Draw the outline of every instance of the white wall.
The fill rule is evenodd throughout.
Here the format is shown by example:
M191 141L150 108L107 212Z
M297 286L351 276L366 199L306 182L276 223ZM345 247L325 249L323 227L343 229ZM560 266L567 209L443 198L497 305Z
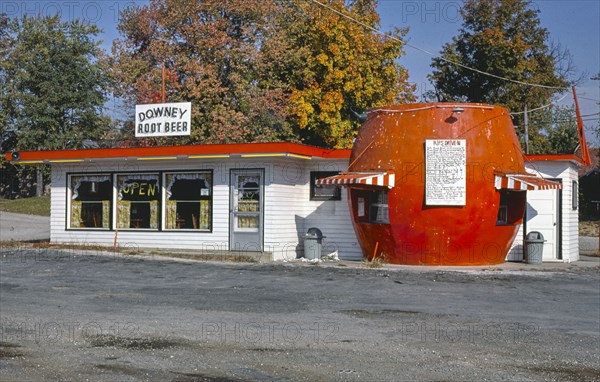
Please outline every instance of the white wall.
M117 241L120 247L136 247L191 249L200 251L229 250L229 177L231 169L263 168L265 172L264 252L271 252L276 260L295 258L302 255L302 238L307 229L314 226L320 228L327 237L324 242L324 254L337 250L341 259L362 259L362 254L351 224L346 192L342 190L342 201L310 201L310 171L346 170L347 159L328 160L289 158L259 158L253 159L232 158L228 159L211 160L133 161L110 161L52 165L51 218L51 242L62 243L97 244L112 247L116 231L66 230L67 202L67 173L133 173L144 171L213 170L213 232L119 231Z
M561 222L562 227L561 248L562 261L566 262L570 262L579 260L578 210L572 210L572 200L573 192L578 192L578 190L573 190L573 181L578 181L577 166L575 163L568 161L532 161L526 163L526 171L540 175L544 178L562 179ZM513 248L506 259L511 260L518 261L523 259L522 247L524 236L523 228L522 226L513 244ZM537 230L532 224L527 224L527 232ZM534 202L528 198L528 203L536 203Z

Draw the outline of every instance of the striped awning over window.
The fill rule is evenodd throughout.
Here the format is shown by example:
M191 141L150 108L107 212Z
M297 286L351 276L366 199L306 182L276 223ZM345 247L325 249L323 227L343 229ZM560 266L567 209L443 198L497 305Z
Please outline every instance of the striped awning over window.
M343 173L339 175L318 179L315 181L316 185L340 185L345 186L354 185L373 186L393 188L395 185L395 174L391 170L386 172L380 172L376 173L370 172L353 172Z
M557 182L552 181L541 178L534 175L526 174L511 174L495 173L495 188L499 190L501 189L520 190L537 190L560 189L562 188L562 184Z

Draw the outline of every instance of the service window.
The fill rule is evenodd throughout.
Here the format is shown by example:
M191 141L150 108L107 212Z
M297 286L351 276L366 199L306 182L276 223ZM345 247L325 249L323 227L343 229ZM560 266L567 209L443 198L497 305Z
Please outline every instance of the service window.
M116 176L117 190L118 190L117 199L117 225L118 229L150 229L157 230L158 226L160 193L159 178L159 174L120 174Z
M354 217L356 222L361 223L384 224L389 224L388 189L351 189L351 196L354 209Z
M72 175L69 177L70 201L69 228L76 229L110 229L110 222L111 204L113 188L110 175L103 175Z
M389 224L388 192L388 189L384 189L382 190L378 190L371 192L370 197L371 197L370 204L370 212L369 217L371 223L382 224Z
M170 230L186 230L209 231L212 229L212 173L209 171L191 172L165 173L164 180L166 186L165 221L165 229Z
M500 190L500 203L497 216L496 225L512 225L521 224L525 210L526 202L526 192L522 191Z

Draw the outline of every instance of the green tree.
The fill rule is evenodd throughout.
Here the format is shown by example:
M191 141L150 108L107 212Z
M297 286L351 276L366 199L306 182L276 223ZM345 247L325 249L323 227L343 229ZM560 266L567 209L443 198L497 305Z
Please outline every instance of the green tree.
M435 86L438 99L448 101L480 102L503 105L513 111L523 111L526 105L530 110L548 104L554 95L569 84L567 77L573 69L570 65L569 54L558 46L551 47L548 43L549 32L540 25L539 11L531 8L531 2L524 0L466 0L461 11L463 23L458 35L453 38L451 42L444 45L440 56L432 60L433 73L429 77ZM531 144L542 144L543 138L536 125L532 125L529 130ZM514 119L518 134L523 134L523 120L521 114ZM533 84L539 84L545 87L525 85L501 79L502 78ZM480 72L490 73L498 77L489 76ZM478 70L479 72L468 69L464 66ZM453 63L461 63L463 67Z
M106 130L111 120L101 113L107 99L108 79L105 67L102 63L102 53L95 38L100 31L97 27L77 21L62 22L56 17L27 17L12 20L3 27L3 46L0 64L0 79L3 89L0 103L3 129L15 131L17 135L16 150L46 149L65 149L80 148L84 139L99 139Z
M0 136L12 138L3 140L3 150L78 149L86 139L100 139L107 129L111 120L102 114L107 95L109 83L103 55L95 38L100 31L97 27L77 21L61 22L58 17L27 17L11 20L3 14L0 19ZM48 169L6 166L0 191L7 196L29 196L33 186L39 196L43 191L43 169L48 178ZM12 185L16 184L9 173L17 176L19 183L16 189Z
M545 154L549 153L558 154L573 154L579 143L579 139L577 131L577 125L576 116L574 108L568 107L555 106L531 113L530 126L534 126L536 131L540 133L537 139L530 144L530 154Z
M410 94L410 89L406 82L407 73L395 61L401 53L401 43L380 37L361 26L317 5L298 0L287 1L271 0L252 2L241 0L192 2L180 0L151 0L149 5L131 9L123 14L119 27L122 37L113 46L113 75L119 91L132 108L134 103L151 103L160 101L162 65L167 67L166 87L169 102L191 101L193 106L191 142L212 143L293 140L338 147L349 146L358 126L351 109L361 110L402 99L399 95ZM359 0L348 2L337 0L326 3L367 23L376 27L379 23L374 0ZM163 138L159 143L174 142Z
M1 70L1 65L0 67L0 137L4 135L6 128L6 123L8 116L8 108L9 104L7 94L7 81L8 79L5 71ZM6 61L9 46L8 31L9 19L6 14L0 14L0 64Z

